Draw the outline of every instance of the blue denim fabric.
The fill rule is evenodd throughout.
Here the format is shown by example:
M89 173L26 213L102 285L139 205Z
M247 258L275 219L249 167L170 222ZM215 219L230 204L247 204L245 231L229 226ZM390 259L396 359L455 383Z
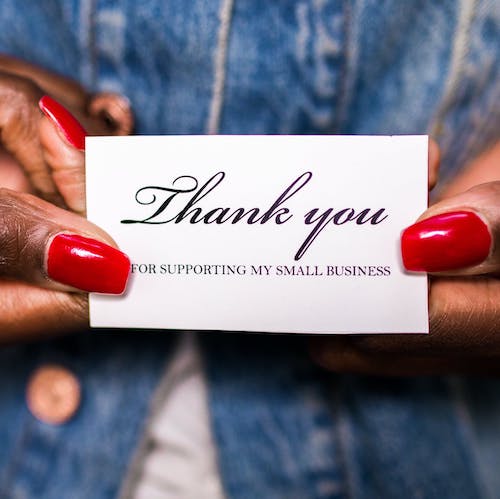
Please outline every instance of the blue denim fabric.
M384 0L234 0L3 0L0 9L0 50L21 57L80 80L91 90L114 90L128 95L137 114L137 133L335 133L376 134L433 133L441 144L444 176L454 174L470 159L500 137L499 35L500 15L498 0ZM480 498L500 497L500 383L496 381L436 378L392 380L328 374L311 365L301 338L208 334L203 335L211 408L222 476L229 497L238 498ZM147 416L148 404L170 351L173 333L92 333L66 339L0 350L0 498L115 498ZM64 426L52 428L35 421L24 406L24 384L34 366L51 361L63 363L79 374L85 397L76 419Z
M114 332L99 332L65 339L16 347L3 348L0 352L0 499L34 498L108 498L115 497L126 470L132 450L140 436L151 394L168 359L172 341L171 335L126 333L118 335ZM73 371L81 383L83 399L76 417L64 426L50 426L36 420L27 409L24 398L27 379L38 366L53 363L66 366ZM141 348L146 341L149 347Z

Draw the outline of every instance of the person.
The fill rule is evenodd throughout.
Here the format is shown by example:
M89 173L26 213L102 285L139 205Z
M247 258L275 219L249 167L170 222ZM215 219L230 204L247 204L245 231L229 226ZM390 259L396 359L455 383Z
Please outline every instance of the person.
M205 372L211 436L202 436L202 448L213 437L220 483L212 480L197 497L359 497L496 497L500 487L497 379L420 375L497 374L499 353L498 208L498 162L500 157L499 10L495 0L387 3L383 9L371 2L297 1L270 3L207 0L92 4L86 1L41 3L28 0L22 3L6 2L0 24L0 80L0 123L3 148L1 192L0 273L0 338L9 345L1 350L0 431L0 497L132 497L183 494L161 476L186 473L195 482L208 468L180 473L168 459L151 459L162 444L158 428L165 428L165 403L179 396L179 378L200 384L199 371ZM292 133L407 134L430 132L441 146L441 187L436 201L403 236L403 256L410 267L431 271L429 336L327 337L309 342L311 357L336 375L313 364L302 338L207 334L198 337L201 360L191 354L183 370L175 344L185 333L87 331L86 295L74 290L120 292L125 285L128 262L109 236L85 220L83 130L93 134L131 133L134 108L136 133ZM45 425L58 404L43 408L44 383L54 389L54 379L70 387L58 426ZM54 369L44 379L31 377L34 371L56 364L76 374ZM193 448L168 436L170 448ZM438 230L442 234L423 242L421 234ZM24 402L26 382L31 413ZM432 146L431 166L436 164L436 149ZM92 255L107 262L98 268ZM167 411L167 431L173 414Z

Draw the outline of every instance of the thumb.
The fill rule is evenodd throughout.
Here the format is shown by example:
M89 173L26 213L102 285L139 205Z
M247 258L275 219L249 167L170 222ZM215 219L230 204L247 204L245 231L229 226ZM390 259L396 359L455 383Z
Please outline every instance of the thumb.
M58 102L47 95L39 100L39 106L45 116L40 122L39 131L41 144L45 160L51 172L54 183L69 209L84 216L85 210L85 160L84 155L86 130L70 112ZM119 94L107 93L98 93L91 97L89 103L89 122L91 126L90 130L98 134L105 132L112 135L122 135L131 132L133 125L133 116L127 99ZM98 127L99 120L104 121L110 124L110 131Z
M435 273L445 272L449 275L476 275L500 272L500 182L496 181L476 186L465 192L437 203L427 210L416 223L403 231L401 238L401 247L403 263L407 270Z
M39 100L39 106L45 116L40 120L39 131L39 138L45 160L50 169L54 183L68 208L72 211L81 215L85 215L85 160L84 155L86 131L83 127L69 111L58 102L46 94Z
M83 218L54 206L34 196L0 188L0 278L7 278L34 284L45 288L62 290L76 290L114 294L121 294L125 289L130 270L130 262L128 257L110 244L115 245L107 234Z

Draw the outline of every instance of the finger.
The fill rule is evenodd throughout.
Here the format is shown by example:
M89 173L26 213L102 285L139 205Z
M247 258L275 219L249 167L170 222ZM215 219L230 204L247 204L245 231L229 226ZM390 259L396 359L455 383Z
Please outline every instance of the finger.
M4 187L21 192L31 192L32 188L28 180L24 171L17 161L0 146L0 187Z
M85 183L84 152L86 131L68 110L49 96L43 96L38 103L45 116L40 122L39 129L40 142L45 160L49 166L53 180L67 207L78 214L85 215Z
M84 152L76 148L65 139L61 135L57 127L47 118L43 118L40 124L40 141L42 146L44 157L52 173L52 178L67 207L72 211L83 216L85 215L85 163Z
M489 182L500 180L500 171L499 167L500 161L500 139L497 142L483 152L473 160L457 175L452 178L448 183L441 187L439 194L441 199L461 193L476 185Z
M65 106L74 109L84 108L88 99L88 95L80 84L72 79L48 70L39 66L4 54L0 54L0 71L32 81L46 93L52 95Z
M434 273L443 272L455 275L476 275L500 272L500 181L479 185L463 193L435 204L420 217L419 221L405 230L401 237L401 250L405 269L412 271L422 271Z
M434 139L429 137L428 154L428 185L429 191L433 189L437 183L439 170L440 158L440 152L439 147L437 143Z
M497 358L487 358L459 355L448 355L416 356L400 354L366 353L339 339L312 341L310 348L311 356L314 362L326 369L339 373L349 373L376 376L424 376L457 374L499 376L500 372L500 366Z
M88 296L84 294L48 290L27 284L0 281L0 294L2 298L0 302L0 344L15 342L17 343L22 340L39 339L60 334L65 334L88 327Z
M68 208L75 212L83 215L85 211L85 179L84 156L82 150L85 146L85 130L71 113L49 96L44 96L40 101L40 107L46 116L40 123L40 139L45 159L51 170L54 183L61 194ZM107 131L116 135L128 133L132 130L133 122L132 114L127 100L119 94L96 94L91 101L90 114L97 120L107 120L113 132Z
M500 338L498 332L500 325L500 280L488 277L464 277L462 278L437 278L431 280L429 299L429 312L430 334L361 335L348 337L348 341L358 349L371 354L385 353L424 356L431 355L461 355L465 352L470 355L500 357Z
M430 333L427 335L399 334L389 335L361 335L313 338L311 347L313 358L321 365L334 370L378 374L428 374L458 372L499 372L494 369L500 355L500 338L498 333L500 326L500 280L489 277L464 277L462 278L438 278L431 280L429 307Z
M38 102L43 93L39 87L31 81L24 78L0 72L0 134L3 147L23 168L36 193L42 197L56 204L62 204L62 200L52 180L48 166L45 162L39 141L38 127L42 115L38 108Z
M108 124L109 129L106 133L114 135L127 135L133 132L134 124L134 120L130 105L130 101L124 96L114 93L108 92L104 92L93 95L90 99L88 110L90 116L103 122Z
M0 277L35 284L49 289L68 290L68 287L82 291L121 294L125 289L130 270L130 262L127 256L112 246L113 242L104 232L81 217L56 207L31 195L0 189Z
M133 119L127 99L116 94L97 94L90 98L80 86L61 77L19 62L5 62L5 58L0 57L0 132L2 144L6 150L24 170L34 192L47 200L64 207L64 202L53 179L40 144L39 127L42 117L39 107L39 102L46 93L47 88L52 89L70 109L74 110L83 123L89 126L93 134L122 134L129 133L133 126ZM76 128L68 128L70 122L59 121L61 135L78 149L83 149L84 137ZM17 71L17 74L2 72L1 67ZM30 75L33 69L33 80L21 75ZM63 93L64 85L69 85ZM82 211L81 202L78 211ZM39 82L45 90L35 82ZM42 105L42 110L46 111Z

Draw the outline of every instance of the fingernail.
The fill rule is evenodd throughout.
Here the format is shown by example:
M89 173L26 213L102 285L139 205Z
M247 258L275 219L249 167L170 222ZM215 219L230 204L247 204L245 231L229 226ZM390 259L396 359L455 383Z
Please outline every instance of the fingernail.
M47 272L49 277L58 282L84 291L114 294L121 294L125 290L130 271L130 260L124 253L102 242L77 235L65 234L58 234L52 241L48 250L47 263Z
M85 150L85 140L86 132L82 125L77 120L68 110L59 103L50 97L46 95L39 100L39 106L42 111L56 126L63 134L71 145L80 150Z
M489 255L492 239L487 226L476 213L465 211L452 212L440 214L418 222L404 230L401 239L401 247L403 262L406 269L412 271L438 272L464 268L476 265L485 260Z

